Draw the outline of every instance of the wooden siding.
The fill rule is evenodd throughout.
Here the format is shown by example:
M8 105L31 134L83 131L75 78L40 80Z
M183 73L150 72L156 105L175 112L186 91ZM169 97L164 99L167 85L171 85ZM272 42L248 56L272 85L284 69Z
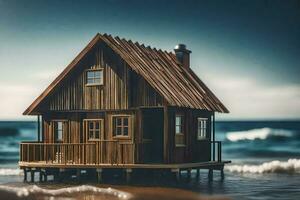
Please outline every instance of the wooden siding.
M146 80L136 73L115 53L103 43L101 43L82 60L75 71L63 80L64 83L51 95L48 98L40 108L45 111L88 110L97 110L126 109L141 106L158 106L162 105L162 97L148 84ZM97 70L103 70L103 76L104 80L103 85L86 86L86 70L90 69Z
M211 147L211 134L210 136L211 130L211 118L212 114L211 112L191 109L182 108L174 107L168 107L167 112L168 119L167 140L163 142L166 147L167 151L167 155L165 158L165 162L170 163L185 163L189 162L210 161L211 155L210 149ZM184 115L184 136L185 146L177 146L176 148L175 141L176 141L175 134L175 118L176 114ZM197 117L208 118L207 129L207 140L197 140Z
M66 68L46 89L22 114L39 114L50 109L43 106L55 92L60 97L54 98L53 102L49 101L53 110L75 109L79 107L82 109L87 109L95 107L99 108L118 108L118 103L123 103L128 106L129 101L123 101L114 96L115 100L107 100L111 104L107 105L106 99L102 97L106 94L105 90L98 89L90 91L86 91L82 84L85 78L80 76L78 81L70 81L71 77L77 77L76 72L87 68L98 67L107 68L107 64L112 68L116 66L120 70L120 66L125 66L144 78L153 91L157 92L156 96L161 96L166 102L168 106L175 106L228 113L229 111L209 89L196 75L191 68L182 67L173 53L155 49L156 48L146 47L142 44L134 43L130 40L122 39L105 34L97 34L93 39ZM114 80L113 75L110 83L116 87L127 81L122 79L121 84L118 79ZM128 88L134 87L131 84L127 89L123 91L125 95L129 93ZM69 95L77 91L80 95ZM81 97L81 94L86 95L87 99ZM109 90L110 94L114 94L114 90ZM97 97L95 100L89 96ZM75 85L66 87L68 84ZM103 48L98 49L102 44ZM96 101L93 103L89 102Z

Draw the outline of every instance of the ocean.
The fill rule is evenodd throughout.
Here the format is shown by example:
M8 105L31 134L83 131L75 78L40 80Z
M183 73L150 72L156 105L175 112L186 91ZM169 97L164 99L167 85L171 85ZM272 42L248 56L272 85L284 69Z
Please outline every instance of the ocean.
M23 183L22 171L18 170L19 146L19 142L36 140L36 122L6 122L2 121L0 124L0 199L69 199L141 199L205 199L209 198L218 199L300 199L300 121L232 121L216 122L216 140L222 141L222 156L223 160L231 160L232 164L225 166L225 179L222 181L218 172L214 172L214 181L208 181L207 172L203 170L199 181L184 181L177 183L159 179L150 184L134 184L129 186L124 184L99 185L92 182L86 182L81 184L71 183L66 184L50 183L34 183L36 184Z

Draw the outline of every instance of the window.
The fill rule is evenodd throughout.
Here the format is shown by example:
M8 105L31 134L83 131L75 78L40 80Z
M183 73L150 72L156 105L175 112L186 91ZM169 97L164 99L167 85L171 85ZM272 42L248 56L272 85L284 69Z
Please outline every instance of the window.
M103 83L103 70L90 70L86 72L86 85L102 85Z
M197 118L197 138L198 140L207 139L207 123L208 119L206 118Z
M63 122L61 121L55 121L55 142L59 142L63 141Z
M176 115L175 124L175 133L178 134L183 134L183 116L181 115Z
M102 120L87 120L87 128L88 140L97 140L101 139L102 126L103 126L102 124Z
M113 136L129 136L129 116L116 116L118 117L113 117Z
M185 145L184 128L184 116L182 115L176 115L175 120L175 146L178 147L184 147Z

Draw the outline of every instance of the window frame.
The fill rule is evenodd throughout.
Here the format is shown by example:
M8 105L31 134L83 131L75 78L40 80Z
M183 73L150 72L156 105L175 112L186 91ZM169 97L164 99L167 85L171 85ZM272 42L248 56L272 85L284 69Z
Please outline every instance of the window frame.
M178 113L176 114L175 115L174 128L175 128L174 132L176 133L174 135L175 139L175 147L184 147L186 146L185 133L185 121L184 114ZM181 121L180 119L180 124L177 124L177 117L180 117ZM177 132L177 127L179 127L180 132ZM178 143L178 141L183 141L180 143Z
M175 135L184 135L184 115L182 114L176 114L175 117ZM177 117L180 117L181 118L180 125L177 125ZM179 128L180 132L177 132L177 127L181 127Z
M68 120L64 119L53 119L51 120L53 127L53 132L52 130L53 136L53 140L51 140L55 143L62 143L64 142L64 138L65 132L66 131L64 127L66 122L67 124L68 122ZM58 123L61 123L62 125L60 132L61 130L61 139L58 139L58 135L59 135L57 131L58 131Z
M202 140L206 140L210 139L208 138L207 129L208 127L207 126L209 122L208 118L202 117L197 117L197 140L201 141Z
M131 119L131 115L112 115L112 119L111 117L112 123L112 138L122 138L127 139L131 137ZM120 118L121 118L121 123L119 126L117 123L117 119ZM116 132L118 129L119 127L121 131L121 134L116 134ZM124 119L126 119L127 117L127 125L124 125ZM126 127L127 129L127 135L124 135L124 131Z
M104 85L104 68L98 68L96 69L87 69L85 72L85 86L99 86ZM91 78L89 78L94 80L94 82L92 83L88 83L89 77L88 79L88 74L89 72L93 72L93 73L97 72L98 70L100 73L100 78L99 76L100 82L98 83L99 82L95 83L96 78L97 79L98 79L95 75ZM101 76L102 73L102 78Z
M104 119L84 119L85 125L85 129L86 141L98 141L102 140L102 138L104 134ZM96 134L96 131L98 130L99 132L99 138L90 138L90 126L89 126L91 122L93 123L93 127L92 132L93 130L93 136L97 135ZM94 128L96 127L96 126L97 121L99 124L99 129Z

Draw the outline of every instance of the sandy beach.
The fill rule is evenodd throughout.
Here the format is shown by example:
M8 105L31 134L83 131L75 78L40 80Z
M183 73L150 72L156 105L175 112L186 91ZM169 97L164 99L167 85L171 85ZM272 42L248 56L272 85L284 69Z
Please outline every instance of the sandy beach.
M119 199L142 200L151 200L155 199L174 200L193 200L216 199L221 200L230 198L215 196L208 196L186 190L173 188L153 187L118 186L98 185L91 186L91 185L68 186L59 184L50 184L41 186L35 185L23 184L17 183L19 184L9 184L0 186L0 193L1 199L14 200L37 200L41 199L58 200L104 200L102 199L111 200Z

